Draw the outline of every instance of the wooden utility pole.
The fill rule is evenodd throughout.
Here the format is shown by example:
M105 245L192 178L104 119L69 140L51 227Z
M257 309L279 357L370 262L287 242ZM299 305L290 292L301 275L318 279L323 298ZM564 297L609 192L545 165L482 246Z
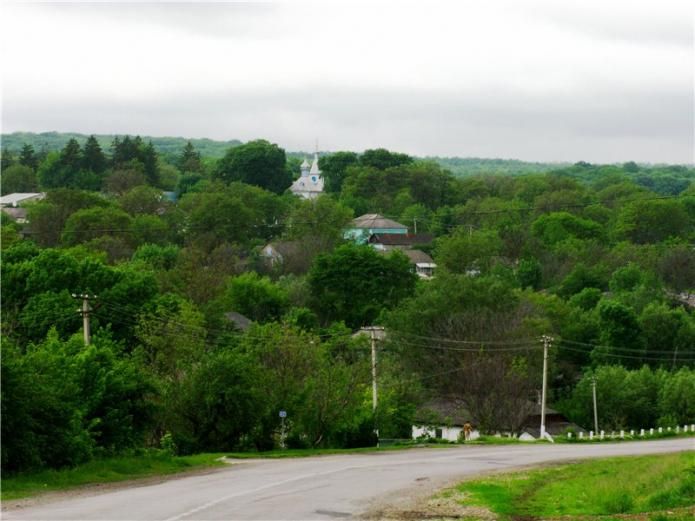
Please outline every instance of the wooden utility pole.
M70 295L75 299L82 299L82 307L76 311L82 314L83 320L83 327L84 341L85 345L90 345L91 341L90 316L90 312L93 310L89 303L89 299L95 299L98 297L95 295L81 294L74 294Z
M546 429L545 420L546 410L547 388L548 355L548 349L553 339L553 338L547 335L542 335L541 340L543 343L543 373L542 386L541 409L541 414L540 437L545 439L546 435Z
M593 400L594 422L594 432L598 433L598 423L597 402L596 379L594 375L592 378L592 388Z

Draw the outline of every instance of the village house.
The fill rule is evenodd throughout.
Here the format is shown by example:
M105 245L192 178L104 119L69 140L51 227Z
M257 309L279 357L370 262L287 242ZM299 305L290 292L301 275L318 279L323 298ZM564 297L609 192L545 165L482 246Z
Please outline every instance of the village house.
M365 214L354 219L351 224L344 232L344 238L355 242L359 244L366 244L371 236L375 234L408 234L408 227L391 219L388 219L378 214Z
M26 203L31 202L42 200L46 194L44 193L12 193L0 197L0 208L8 208L10 207L15 208L21 206Z
M297 241L275 241L265 245L262 249L260 254L261 256L269 267L276 267L284 263L291 257L297 255L300 251L300 243Z
M414 424L412 428L412 439L431 437L451 441L460 441L465 423L470 423L473 427L472 439L478 438L479 434L477 429L478 423L471 413L466 409L462 401L458 399L439 399L428 402L416 412ZM560 412L546 406L546 431L552 436L557 436L569 430L580 432L584 430L571 422ZM524 421L521 429L520 440L532 441L540 437L540 403L528 404L531 411Z
M395 249L399 249L404 250L418 247L429 246L432 244L434 237L429 234L405 234L399 233L395 234L387 233L375 233L369 236L368 243L378 250L389 251Z

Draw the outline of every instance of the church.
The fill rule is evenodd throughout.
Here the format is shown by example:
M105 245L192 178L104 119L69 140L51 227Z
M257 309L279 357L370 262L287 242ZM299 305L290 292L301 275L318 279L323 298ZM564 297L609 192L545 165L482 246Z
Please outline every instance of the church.
M294 182L290 188L291 192L304 198L309 199L315 198L322 194L324 189L324 180L319 169L318 162L318 153L314 153L312 165L305 159L301 165L301 176Z

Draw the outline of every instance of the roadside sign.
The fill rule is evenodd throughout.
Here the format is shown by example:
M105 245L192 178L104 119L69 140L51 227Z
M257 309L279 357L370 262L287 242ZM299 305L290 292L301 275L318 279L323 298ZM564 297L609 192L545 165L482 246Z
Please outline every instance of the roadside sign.
M279 413L279 417L282 418L286 418L287 414L288 413L284 410L280 410Z

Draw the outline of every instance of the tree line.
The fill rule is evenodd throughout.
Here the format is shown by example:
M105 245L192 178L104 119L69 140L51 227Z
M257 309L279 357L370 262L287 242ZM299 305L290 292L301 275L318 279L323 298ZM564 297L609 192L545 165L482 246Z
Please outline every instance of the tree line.
M27 147L1 170L3 192L43 190L46 199L27 205L27 223L21 225L2 213L3 347L2 368L3 468L12 471L70 465L98 456L167 443L182 453L210 450L263 450L279 445L279 410L287 410L289 446L363 446L373 443L376 424L383 437L408 437L418 408L430 398L457 397L475 414L483 430L519 429L540 385L542 357L539 336L552 335L550 379L551 404L583 427L590 423L587 379L595 375L607 400L605 426L625 428L695 421L695 317L689 295L695 287L695 188L692 169L677 170L690 184L658 189L661 167L574 165L539 174L455 176L438 164L383 149L322 155L320 162L328 192L312 202L287 193L300 161L263 139L228 148L221 158L208 157L190 141L165 160L151 143L136 137L121 137L106 152L95 137L43 155ZM439 266L433 280L419 280L401 251L387 255L343 239L352 217L377 212L435 238L423 247ZM353 335L361 326L384 325L387 339L379 343L380 407L372 413L369 338ZM94 294L91 345L84 346L74 293ZM260 251L268 242L290 244L280 263L270 264ZM236 321L237 313L253 321L249 327Z

